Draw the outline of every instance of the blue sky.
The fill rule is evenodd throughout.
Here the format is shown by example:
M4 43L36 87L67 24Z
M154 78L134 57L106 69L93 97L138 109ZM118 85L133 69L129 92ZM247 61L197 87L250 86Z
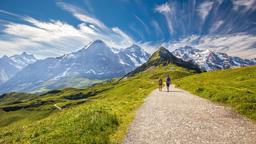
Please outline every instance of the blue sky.
M135 43L146 49L149 53L162 45L172 50L187 45L193 46L200 49L206 48L227 53L231 55L237 55L243 57L256 57L256 40L255 36L256 30L256 0L109 0L105 1L101 0L44 0L40 1L30 0L0 0L0 56L18 54L24 51L31 53L41 58L56 56L75 51L95 40L100 39L106 42L110 47L121 48L127 47Z

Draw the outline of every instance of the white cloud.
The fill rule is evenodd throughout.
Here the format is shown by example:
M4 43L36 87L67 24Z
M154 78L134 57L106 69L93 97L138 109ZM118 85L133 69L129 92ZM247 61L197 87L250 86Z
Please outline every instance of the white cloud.
M90 1L91 0L86 0L82 1L84 2L87 9L92 13L94 12L94 9Z
M91 16L90 16L83 10L74 5L63 2L57 2L57 5L64 9L65 10L69 12L75 17L83 22L88 23L90 23L97 26L102 29L106 30L107 28L104 23L103 23L99 20Z
M150 31L148 27L143 20L136 15L135 14L135 18L141 23L145 30L147 34L150 34Z
M5 33L14 37L26 39L35 42L50 42L59 39L63 37L70 37L81 36L78 30L72 26L66 23L60 21L42 22L30 17L28 17L23 20L25 20L31 24L32 24L32 26L30 25L14 23L10 23L4 26L7 27L3 30L1 30Z
M117 27L112 28L108 28L105 24L93 17L87 15L81 11L76 7L69 4L63 3L57 3L81 21L81 23L75 27L67 23L57 20L44 21L40 21L34 18L30 17L22 17L20 16L18 17L29 24L14 23L10 22L3 24L2 34L0 36L0 46L1 55L13 55L25 51L36 55L37 57L42 58L48 57L57 56L75 51L81 48L87 44L97 39L100 39L107 43L110 47L121 48L131 45L136 42L130 36Z
M165 4L158 5L155 7L155 11L160 13L163 14L167 23L170 34L173 34L174 32L173 24L172 20L172 16L173 17L175 16L175 12L174 8L173 8L167 3L163 3Z
M239 33L241 34L220 35L210 36L204 36L202 37L195 35L187 37L179 41L169 43L166 47L168 47L170 51L177 49L177 48L186 46L186 45L194 47L200 49L209 49L220 52L223 52L233 56L239 56L245 58L255 58L256 56L256 37L252 35L245 34Z
M153 20L152 19L151 24L154 28L156 33L158 36L162 36L163 33L161 28L159 24L156 20Z
M133 31L133 33L138 35L142 41L143 38L144 40L144 33L139 29L138 28L135 24L136 23L133 23L129 25L129 29Z
M183 47L189 45L187 46L192 45L194 44L199 37L200 36L193 35L192 36L186 37L180 40L168 42L163 43L163 47L164 46L170 50L171 51L172 51L178 48Z
M124 32L120 29L118 27L114 27L113 29L112 27L113 32L115 32L119 37L120 35L120 38L123 38L121 39L120 40L122 41L120 42L124 44L121 45L126 45L126 46L132 43L134 43L134 40ZM124 39L125 40L121 40L123 39Z
M21 17L18 15L13 13L0 9L0 13L12 16L17 17Z
M232 0L234 7L232 7L236 10L239 10L240 7L242 7L246 9L247 10L251 10L249 9L255 10L256 8L256 1L254 0Z
M244 34L229 34L231 35L215 36L208 36L200 40L198 46L202 48L209 48L213 49L217 51L224 52L234 56L239 56L245 58L255 58L256 56L256 37L252 35Z
M155 10L160 13L164 13L163 14L171 12L171 8L169 7L168 3L163 3L165 4L157 5L155 8Z
M160 41L159 42L155 42L149 41L151 42L137 42L136 44L143 48L144 50L145 48L145 51L151 54L157 50L159 47L160 49L160 46L164 43Z
M154 52L161 46L165 47L166 48L171 51L172 51L178 48L186 46L191 46L195 48L203 50L205 49L209 49L214 51L223 52L228 54L232 56L237 56L248 59L255 58L256 58L256 38L255 36L241 33L237 34L224 35L206 36L192 35L176 41L171 41L163 42L165 41L151 42L139 42L135 43L137 44L143 48L148 52L152 54Z
M92 29L94 30L94 34L90 37L93 37L93 39L100 39L104 41L109 45L117 48L124 47L131 44L135 43L135 42L132 37L131 37L127 34L117 27L112 28L108 28L104 23L94 17L87 14L88 13L75 6L64 2L57 2L58 5L65 10L69 12L75 17L83 22L87 24L89 24L90 29ZM87 29L88 29L88 27L84 27Z
M205 20L211 10L213 6L214 2L208 1L206 1L201 4L200 5L198 9L197 8L198 13L202 20L203 22Z
M215 22L211 28L210 29L210 33L212 33L218 30L221 26L222 24L223 26L224 21L222 20Z
M83 36L81 30L74 27L68 24L59 21L43 22L36 20L32 18L26 18L30 23L31 25L22 24L14 23L9 23L5 25L5 29L1 30L4 34L1 35L0 43L1 47L0 48L1 54L11 55L23 52L24 51L34 54L40 58L51 56L56 56L76 50L81 47L91 39L89 37Z

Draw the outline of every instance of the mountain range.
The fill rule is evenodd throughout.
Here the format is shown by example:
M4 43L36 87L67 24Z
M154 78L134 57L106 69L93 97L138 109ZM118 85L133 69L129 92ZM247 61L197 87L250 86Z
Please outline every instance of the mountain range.
M4 93L13 91L22 92L39 92L68 87L79 87L77 88L88 86L101 81L117 77L130 76L141 71L143 71L153 66L161 64L168 64L170 63L200 72L205 71L210 71L245 66L256 65L256 59L244 59L237 57L230 56L224 53L216 52L209 50L201 50L188 46L182 47L177 49L172 52L169 51L163 47L159 48L149 59L150 55L140 47L136 45L121 49L112 48L108 46L101 40L97 40L75 52L63 55L59 57L51 58L47 58L42 60L38 60L32 55L25 53L9 57L5 56L0 59L0 93Z
M30 64L31 64L38 60L32 55L25 52L19 55L15 55L10 57L6 56L1 57L0 60L0 85L7 81L15 75L25 67Z
M232 68L237 67L247 66L256 65L256 63L255 59L250 59L252 60L247 59L243 59L239 57L230 56L225 53L223 53L212 51L208 49L204 50L200 50L189 46L185 46L177 49L172 52L175 56L185 61L190 62L191 62L196 65L203 71L211 71L215 70Z
M66 81L71 84L71 80L80 79L87 80L102 80L109 79L122 76L129 72L133 70L140 65L147 61L150 55L143 50L143 49L136 45L133 45L127 48L123 49L117 49L108 47L102 40L97 40L86 46L79 51L54 58L48 58L41 60L36 61L36 62L29 65L23 69L14 76L9 79L8 81L1 85L0 93L13 91L26 92L48 90L53 89L62 88L66 86L75 86L79 85L79 82L73 85L70 85L63 83L63 79L70 79Z

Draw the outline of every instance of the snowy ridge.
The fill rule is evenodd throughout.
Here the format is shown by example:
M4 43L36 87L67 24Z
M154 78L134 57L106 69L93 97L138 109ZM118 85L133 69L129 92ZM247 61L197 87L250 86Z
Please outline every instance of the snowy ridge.
M27 66L28 65L33 63L37 61L37 59L32 55L28 54L24 52L20 55L15 55L10 57L6 56L4 56L1 58L0 59L0 84L4 83L5 82L11 78L17 73Z
M34 63L37 59L32 55L28 54L25 52L24 52L20 55L15 55L10 57L10 58L13 62L13 65L17 68L21 70L22 69L28 65L29 64Z
M97 40L77 51L59 57L53 58L48 58L43 60L39 60L36 62L27 66L6 82L0 87L0 93L12 91L20 91L33 90L33 85L40 85L41 82L48 83L46 82L63 79L71 77L80 77L92 80L110 79L114 77L120 77L126 74L146 62L150 55L143 50L143 49L136 45L133 45L127 48L119 49L111 48L104 43L102 40ZM15 88L20 85L19 89Z
M215 52L208 49L204 50L200 50L192 47L187 46L176 49L172 52L176 57L180 58L185 61L191 61L195 64L199 66L203 71L211 71L221 69L226 69L235 67L248 66L252 65L256 65L256 61L245 59L244 59L237 57L228 56L227 54L218 52Z
M123 49L120 50L118 54L119 56L120 62L124 62L125 65L131 65L135 67L137 67L141 65L147 61L150 55L143 50L142 48L137 45L136 46L135 44L127 48Z

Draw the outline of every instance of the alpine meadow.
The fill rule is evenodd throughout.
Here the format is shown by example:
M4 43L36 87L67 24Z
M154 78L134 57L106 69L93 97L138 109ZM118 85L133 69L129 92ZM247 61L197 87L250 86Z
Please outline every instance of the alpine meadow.
M75 1L59 0L36 1L32 0L1 0L0 5L0 144L123 144L178 144L182 143L201 144L215 143L236 144L256 144L256 0L123 0L79 0Z

